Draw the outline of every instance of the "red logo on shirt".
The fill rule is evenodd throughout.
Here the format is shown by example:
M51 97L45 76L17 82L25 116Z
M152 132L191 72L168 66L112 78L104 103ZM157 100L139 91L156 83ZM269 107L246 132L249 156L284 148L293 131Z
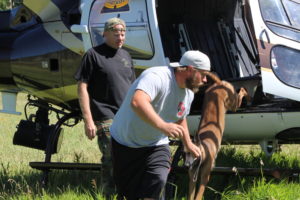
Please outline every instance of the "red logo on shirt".
M184 103L182 102L181 101L178 105L177 111L177 115L178 117L182 117L184 113L185 109Z

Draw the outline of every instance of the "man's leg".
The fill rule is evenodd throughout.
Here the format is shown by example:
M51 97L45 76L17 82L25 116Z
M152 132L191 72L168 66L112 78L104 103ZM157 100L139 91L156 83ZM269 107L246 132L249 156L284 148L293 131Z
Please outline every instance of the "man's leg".
M112 138L112 158L113 164L114 180L116 184L118 195L120 197L124 197L128 200L139 200L139 196L138 189L141 183L141 181L145 172L145 160L147 157L148 148L131 148L120 144Z
M170 170L170 164L171 164L170 160L171 156L170 152L169 147L168 145L160 145L162 146L157 146L152 148L151 152L147 157L146 166L147 164L147 169L146 169L142 180L140 184L140 187L139 192L141 196L145 200L156 199L160 199L160 200L164 199L164 190L167 180L168 175Z
M95 122L97 129L98 143L99 149L102 155L101 161L102 165L102 177L104 182L106 182L106 184L113 185L112 174L112 169L111 152L110 133L109 129L113 121L112 119L107 119L109 120L97 121Z

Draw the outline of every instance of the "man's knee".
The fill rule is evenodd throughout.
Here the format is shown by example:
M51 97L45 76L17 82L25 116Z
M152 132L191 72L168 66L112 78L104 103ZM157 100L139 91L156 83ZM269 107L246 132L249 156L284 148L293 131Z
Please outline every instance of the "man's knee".
M95 121L95 124L97 128L97 135L102 138L110 138L110 125L111 127L113 120L111 119L107 119L109 120Z
M158 186L162 188L166 185L167 181L168 173L167 172L165 173L157 174L156 178L157 182L157 185L160 185Z
M112 119L108 119L108 120L99 121L95 121L96 126L97 126L98 144L100 150L102 154L102 162L110 162L111 158L111 146L110 135L110 131L109 129L111 125L113 120Z
M168 174L166 170L165 172L148 174L145 178L146 180L143 181L143 183L141 195L143 197L158 199L159 199L162 194L163 194L163 190L166 184ZM151 191L150 193L148 192Z

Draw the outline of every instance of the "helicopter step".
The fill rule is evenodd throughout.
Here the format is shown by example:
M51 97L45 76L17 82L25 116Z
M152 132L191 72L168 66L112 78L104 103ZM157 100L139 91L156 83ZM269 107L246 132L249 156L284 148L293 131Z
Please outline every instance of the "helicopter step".
M29 166L35 169L42 170L56 169L75 170L94 170L99 171L102 169L102 165L101 164L91 163L75 163L57 162L29 162Z

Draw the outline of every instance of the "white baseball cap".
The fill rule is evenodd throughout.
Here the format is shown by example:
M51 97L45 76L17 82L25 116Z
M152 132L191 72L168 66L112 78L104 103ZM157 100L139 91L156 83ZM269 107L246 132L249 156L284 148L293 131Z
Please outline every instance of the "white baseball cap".
M211 67L210 62L210 60L207 55L199 51L195 50L189 50L191 51L186 51L182 56L179 62L174 63L170 63L170 67L190 66L194 66L193 67L198 69L210 71Z

